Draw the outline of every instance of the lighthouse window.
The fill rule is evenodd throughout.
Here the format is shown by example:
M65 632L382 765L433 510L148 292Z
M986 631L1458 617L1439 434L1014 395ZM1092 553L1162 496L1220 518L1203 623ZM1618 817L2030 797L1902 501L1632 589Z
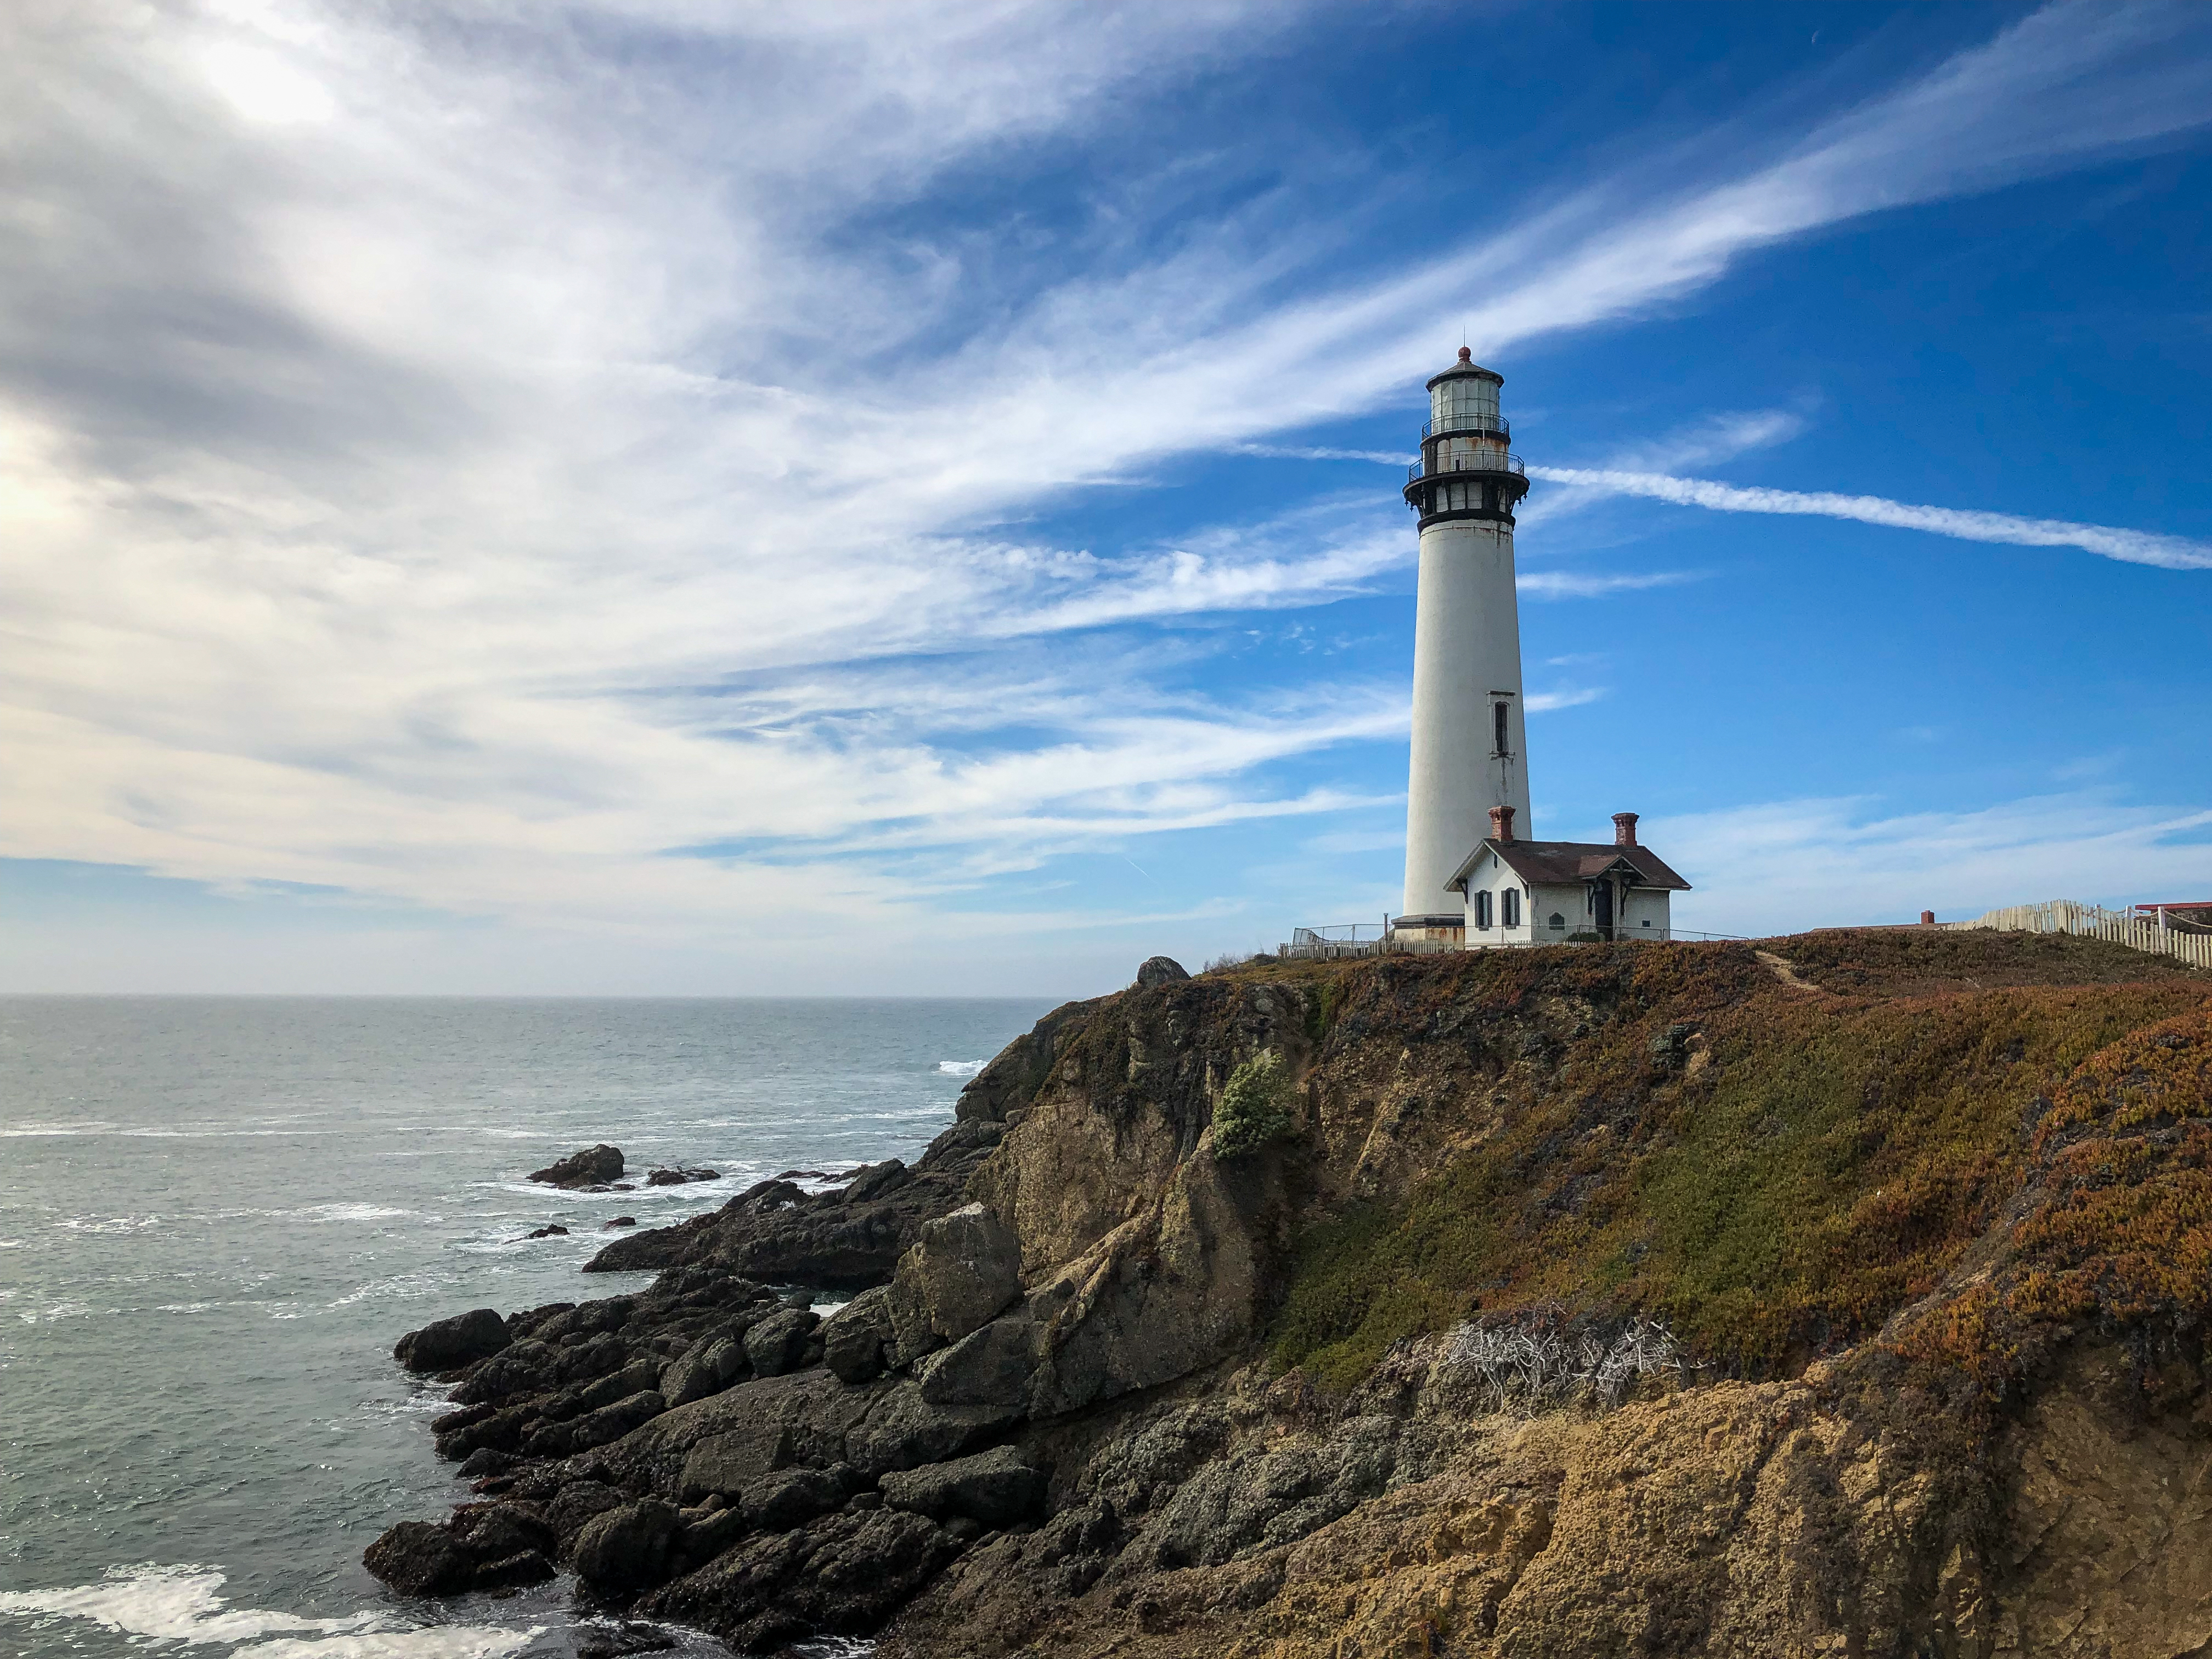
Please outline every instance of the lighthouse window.
M1501 700L1493 704L1493 753L1501 757L1508 753L1508 705Z
M1474 916L1476 927L1480 930L1487 930L1492 926L1492 895L1485 890L1475 894Z
M1502 926L1510 928L1519 927L1521 921L1519 894L1516 889L1508 888L1500 893Z

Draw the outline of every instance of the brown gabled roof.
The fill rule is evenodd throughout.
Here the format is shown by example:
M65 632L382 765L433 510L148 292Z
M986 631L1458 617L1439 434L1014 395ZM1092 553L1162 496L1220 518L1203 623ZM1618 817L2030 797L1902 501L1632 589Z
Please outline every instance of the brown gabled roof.
M1487 837L1467 857L1446 887L1463 891L1474 866L1485 851L1494 852L1505 866L1531 884L1566 885L1595 878L1620 866L1630 871L1633 885L1675 890L1690 890L1689 884L1647 848L1638 845L1524 841L1501 842Z

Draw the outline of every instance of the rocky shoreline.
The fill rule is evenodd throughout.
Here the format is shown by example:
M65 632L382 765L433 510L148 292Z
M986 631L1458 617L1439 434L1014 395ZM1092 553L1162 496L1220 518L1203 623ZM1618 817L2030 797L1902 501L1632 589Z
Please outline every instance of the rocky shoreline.
M1291 1659L1413 1654L2182 1652L2212 1636L2212 1528L2186 1496L2212 1434L2199 1291L2136 1289L2116 1266L2052 1314L2040 1215L2080 1203L2069 1157L2118 1158L2155 1216L2191 1212L2158 1195L2211 1141L2212 988L2115 948L1869 935L1738 945L1632 946L1170 975L1054 1012L983 1069L923 1158L859 1170L831 1192L768 1181L687 1224L617 1237L590 1266L659 1271L644 1291L507 1315L479 1309L404 1337L400 1362L454 1384L435 1442L472 1491L445 1521L399 1522L369 1548L369 1569L405 1594L495 1592L573 1570L586 1601L765 1652L817 1635L877 1635L885 1656L1220 1654ZM1941 1181L1902 1174L1972 1135ZM1766 1221L1767 1189L1788 1179L1798 1202Z

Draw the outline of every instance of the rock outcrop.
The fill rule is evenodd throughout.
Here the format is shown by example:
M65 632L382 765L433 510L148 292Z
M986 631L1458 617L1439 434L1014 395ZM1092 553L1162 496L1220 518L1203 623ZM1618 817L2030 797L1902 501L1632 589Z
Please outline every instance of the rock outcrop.
M371 1571L414 1595L501 1588L568 1566L603 1604L713 1631L748 1652L817 1636L880 1633L884 1659L1565 1654L2183 1655L2212 1642L2202 1473L2212 1440L2212 978L2086 941L1898 933L1734 945L1603 946L1341 964L1272 963L1157 981L1051 1015L969 1083L956 1124L915 1167L874 1165L828 1194L769 1182L707 1218L610 1245L644 1244L662 1274L646 1292L426 1327L401 1346L457 1381L436 1441L476 1488L446 1522L402 1522L370 1549ZM1232 1076L1268 1075L1270 1133L1217 1159L1215 1116ZM782 1282L858 1290L826 1321L769 1287Z
M619 1147L601 1144L574 1153L530 1175L529 1180L568 1189L581 1189L618 1182L624 1174L624 1158Z

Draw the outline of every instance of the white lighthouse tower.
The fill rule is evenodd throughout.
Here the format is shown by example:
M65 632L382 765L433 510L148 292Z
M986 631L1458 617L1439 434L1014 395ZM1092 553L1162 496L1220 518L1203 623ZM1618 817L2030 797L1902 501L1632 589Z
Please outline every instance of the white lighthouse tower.
M1506 808L1506 836L1531 829L1514 556L1515 506L1528 489L1522 462L1509 452L1510 426L1498 410L1503 376L1475 365L1463 346L1455 364L1427 382L1432 412L1403 495L1419 516L1419 551L1404 912L1392 928L1395 938L1411 948L1458 946L1465 939L1467 896L1451 886L1468 852L1492 830L1492 809Z

